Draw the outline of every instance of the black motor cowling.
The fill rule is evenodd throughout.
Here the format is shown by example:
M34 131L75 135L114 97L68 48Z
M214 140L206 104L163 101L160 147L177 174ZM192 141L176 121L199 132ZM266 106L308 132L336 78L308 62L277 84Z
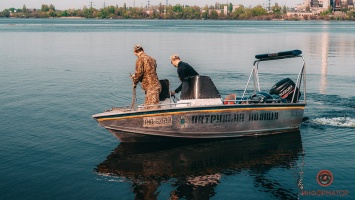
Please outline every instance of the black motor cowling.
M296 86L294 82L289 78L286 78L278 82L271 88L269 93L271 94L278 95L282 98L287 100L289 103L290 101L291 103L294 92L295 92L294 100L293 103L298 102L299 98L300 98L301 94L298 88L296 88Z

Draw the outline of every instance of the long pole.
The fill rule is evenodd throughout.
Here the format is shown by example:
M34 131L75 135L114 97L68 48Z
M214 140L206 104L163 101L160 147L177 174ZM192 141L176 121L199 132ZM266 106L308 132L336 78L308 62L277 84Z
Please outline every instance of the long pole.
M131 109L133 109L135 105L136 99L136 87L133 87L133 91L132 102ZM132 80L133 81L131 72L130 74L130 77ZM138 85L143 89L141 85L138 83L136 84Z
M135 104L136 96L136 87L133 86L133 93L132 100L131 109L133 109ZM133 81L132 75L130 72L130 76L129 76L132 80Z
M136 95L136 87L133 87L133 91L132 102L131 109L133 109L135 105Z

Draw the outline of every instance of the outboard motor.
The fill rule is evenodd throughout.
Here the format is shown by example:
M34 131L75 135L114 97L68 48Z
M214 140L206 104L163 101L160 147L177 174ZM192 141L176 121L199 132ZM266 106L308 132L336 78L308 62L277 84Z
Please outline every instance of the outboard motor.
M286 99L289 104L292 100L293 93L295 92L297 94L295 94L293 103L294 103L298 102L299 98L300 98L301 94L298 88L296 88L296 86L294 82L289 78L286 78L278 82L271 88L269 93L272 95L279 95L281 98Z

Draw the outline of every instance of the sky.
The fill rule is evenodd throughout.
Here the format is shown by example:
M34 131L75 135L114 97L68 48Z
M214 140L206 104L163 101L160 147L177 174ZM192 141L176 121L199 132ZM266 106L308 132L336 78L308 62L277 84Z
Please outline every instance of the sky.
M27 9L34 8L41 8L42 3L48 5L53 4L57 10L64 10L73 8L77 9L81 9L85 6L89 6L91 1L94 8L103 8L105 3L106 6L111 5L122 7L125 2L128 7L135 5L137 7L147 6L148 0L0 0L0 11L9 8L22 8L25 4ZM222 4L227 3L232 3L233 5L237 5L241 4L246 7L259 5L266 6L269 4L269 0L168 0L168 3L172 5L180 4L183 5L196 5L202 7L206 5L215 5L216 1ZM270 0L271 5L277 3L280 5L285 5L290 7L294 6L303 2L303 0ZM158 5L161 3L165 5L167 0L149 0L151 5Z

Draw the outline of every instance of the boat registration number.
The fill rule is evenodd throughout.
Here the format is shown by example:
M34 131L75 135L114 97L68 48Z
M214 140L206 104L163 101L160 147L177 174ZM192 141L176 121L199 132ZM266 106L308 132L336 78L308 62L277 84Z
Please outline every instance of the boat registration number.
M172 126L172 116L170 115L168 116L152 117L144 117L143 120L143 127L157 127Z

